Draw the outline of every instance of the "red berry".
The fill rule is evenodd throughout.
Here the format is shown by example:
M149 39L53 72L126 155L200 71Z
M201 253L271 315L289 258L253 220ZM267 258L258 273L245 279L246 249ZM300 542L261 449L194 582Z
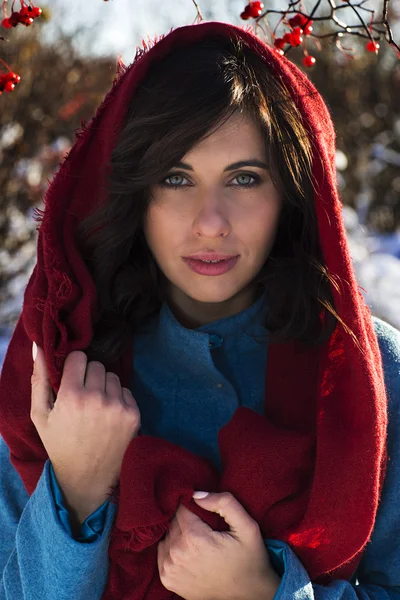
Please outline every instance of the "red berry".
M301 36L293 34L291 34L290 40L289 44L294 47L300 46L303 41L303 39Z
M33 23L34 19L32 17L28 17L22 16L24 17L20 17L20 23L26 26L27 27L31 25Z
M303 30L299 27L295 27L292 32L292 36L299 37L303 34Z
M8 18L5 18L1 23L3 27L9 29L13 27L13 26Z
M308 17L303 15L299 15L299 24L301 27L305 25L308 22L312 23L312 20L308 20L310 19Z
M311 26L312 21L311 20L309 24L305 26L304 31L303 30L304 35L309 35L313 30L312 24Z
M309 55L303 58L303 62L304 66L308 67L312 67L315 64L316 60L315 58Z
M376 53L377 54L380 46L378 43L371 41L369 41L366 45L366 47L367 51Z
M292 37L290 43L290 44L292 47L296 47L300 46L303 40L302 38L296 37Z
M9 81L5 84L4 89L5 92L10 92L14 90L15 86L11 81Z
M308 17L304 16L300 14L296 14L295 16L289 19L289 25L294 28L298 26L303 27L308 20Z
M32 9L32 13L31 13L34 18L40 17L42 13L42 9L39 7L33 7Z
M274 42L274 46L279 49L283 49L286 43L284 39L282 38L276 38Z
M4 77L6 81L10 81L13 83L19 83L21 79L21 77L17 74L13 72L9 72L5 74Z
M249 12L251 17L256 18L261 15L264 4L260 2L255 1L249 3Z
M295 15L295 16L289 19L288 22L291 27L293 27L293 28L302 24L301 19L298 18L302 16L300 15Z
M18 12L13 12L9 18L9 21L12 26L12 27L16 27L20 22L20 16Z
M291 37L291 33L285 33L282 39L286 42L284 43L290 43Z
M250 14L245 12L242 12L240 15L241 19L246 20L248 20L250 18Z

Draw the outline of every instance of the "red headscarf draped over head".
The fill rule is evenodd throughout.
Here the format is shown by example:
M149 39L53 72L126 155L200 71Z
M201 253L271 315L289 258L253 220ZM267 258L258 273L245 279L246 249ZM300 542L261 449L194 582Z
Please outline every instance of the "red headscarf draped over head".
M221 22L205 22L173 29L145 51L139 51L129 68L120 64L116 80L91 122L79 133L73 147L54 178L45 197L45 209L38 237L37 263L26 289L23 308L5 359L0 388L0 431L11 451L11 460L30 494L34 491L48 457L30 417L32 357L32 341L43 347L53 388L58 392L65 358L71 351L87 349L93 336L93 322L96 309L96 290L74 239L75 226L104 198L101 183L137 84L171 49L183 48L210 35L239 37L289 89L313 141L313 173L316 181L315 204L320 242L326 266L345 286L332 288L336 312L356 336L359 346L340 324L322 348L304 351L296 342L270 343L266 371L266 417L240 406L229 423L220 431L219 442L224 469L220 476L207 461L165 440L142 435L132 440L125 454L121 471L116 522L112 529L109 550L110 566L108 582L103 598L119 600L149 597L161 600L174 597L160 583L157 566L157 545L181 502L215 528L224 525L215 516L198 508L191 498L194 489L232 492L260 526L264 537L286 541L299 557L314 583L351 578L373 529L386 463L387 402L380 353L371 317L356 283L345 237L335 173L335 132L326 104L303 72L248 30ZM133 362L132 343L115 369L125 387L129 385Z

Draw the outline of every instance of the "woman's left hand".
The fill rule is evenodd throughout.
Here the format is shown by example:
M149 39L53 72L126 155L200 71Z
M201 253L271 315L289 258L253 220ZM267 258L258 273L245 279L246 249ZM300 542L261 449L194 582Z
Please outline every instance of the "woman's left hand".
M177 594L186 600L258 600L273 600L280 583L280 579L271 566L258 524L250 516L239 502L229 493L211 493L203 499L194 499L205 510L215 512L222 516L230 527L229 532L217 532L213 530L196 515L180 504L166 537L158 546L158 567L161 581L165 588Z

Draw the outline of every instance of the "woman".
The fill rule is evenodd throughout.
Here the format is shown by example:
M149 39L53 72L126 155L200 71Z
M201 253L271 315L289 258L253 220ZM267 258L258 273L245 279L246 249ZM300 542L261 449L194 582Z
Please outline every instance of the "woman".
M92 122L86 126L48 190L38 243L38 263L26 290L24 309L7 353L1 383L1 429L5 469L1 512L6 536L2 552L3 598L185 598L189 600L216 598L395 598L400 592L399 512L394 498L400 486L399 411L400 332L370 315L356 284L347 248L335 178L335 135L329 113L318 92L300 70L248 31L223 23L212 22L177 28L137 57L131 68L123 69ZM29 355L33 341L35 362L31 379Z

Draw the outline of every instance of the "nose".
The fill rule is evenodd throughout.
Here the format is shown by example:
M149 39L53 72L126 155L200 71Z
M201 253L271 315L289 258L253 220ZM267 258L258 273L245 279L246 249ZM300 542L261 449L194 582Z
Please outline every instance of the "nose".
M193 224L194 234L206 237L218 237L222 235L227 236L231 228L227 207L222 198L216 193L211 192L207 194L202 194L196 209L196 213Z

